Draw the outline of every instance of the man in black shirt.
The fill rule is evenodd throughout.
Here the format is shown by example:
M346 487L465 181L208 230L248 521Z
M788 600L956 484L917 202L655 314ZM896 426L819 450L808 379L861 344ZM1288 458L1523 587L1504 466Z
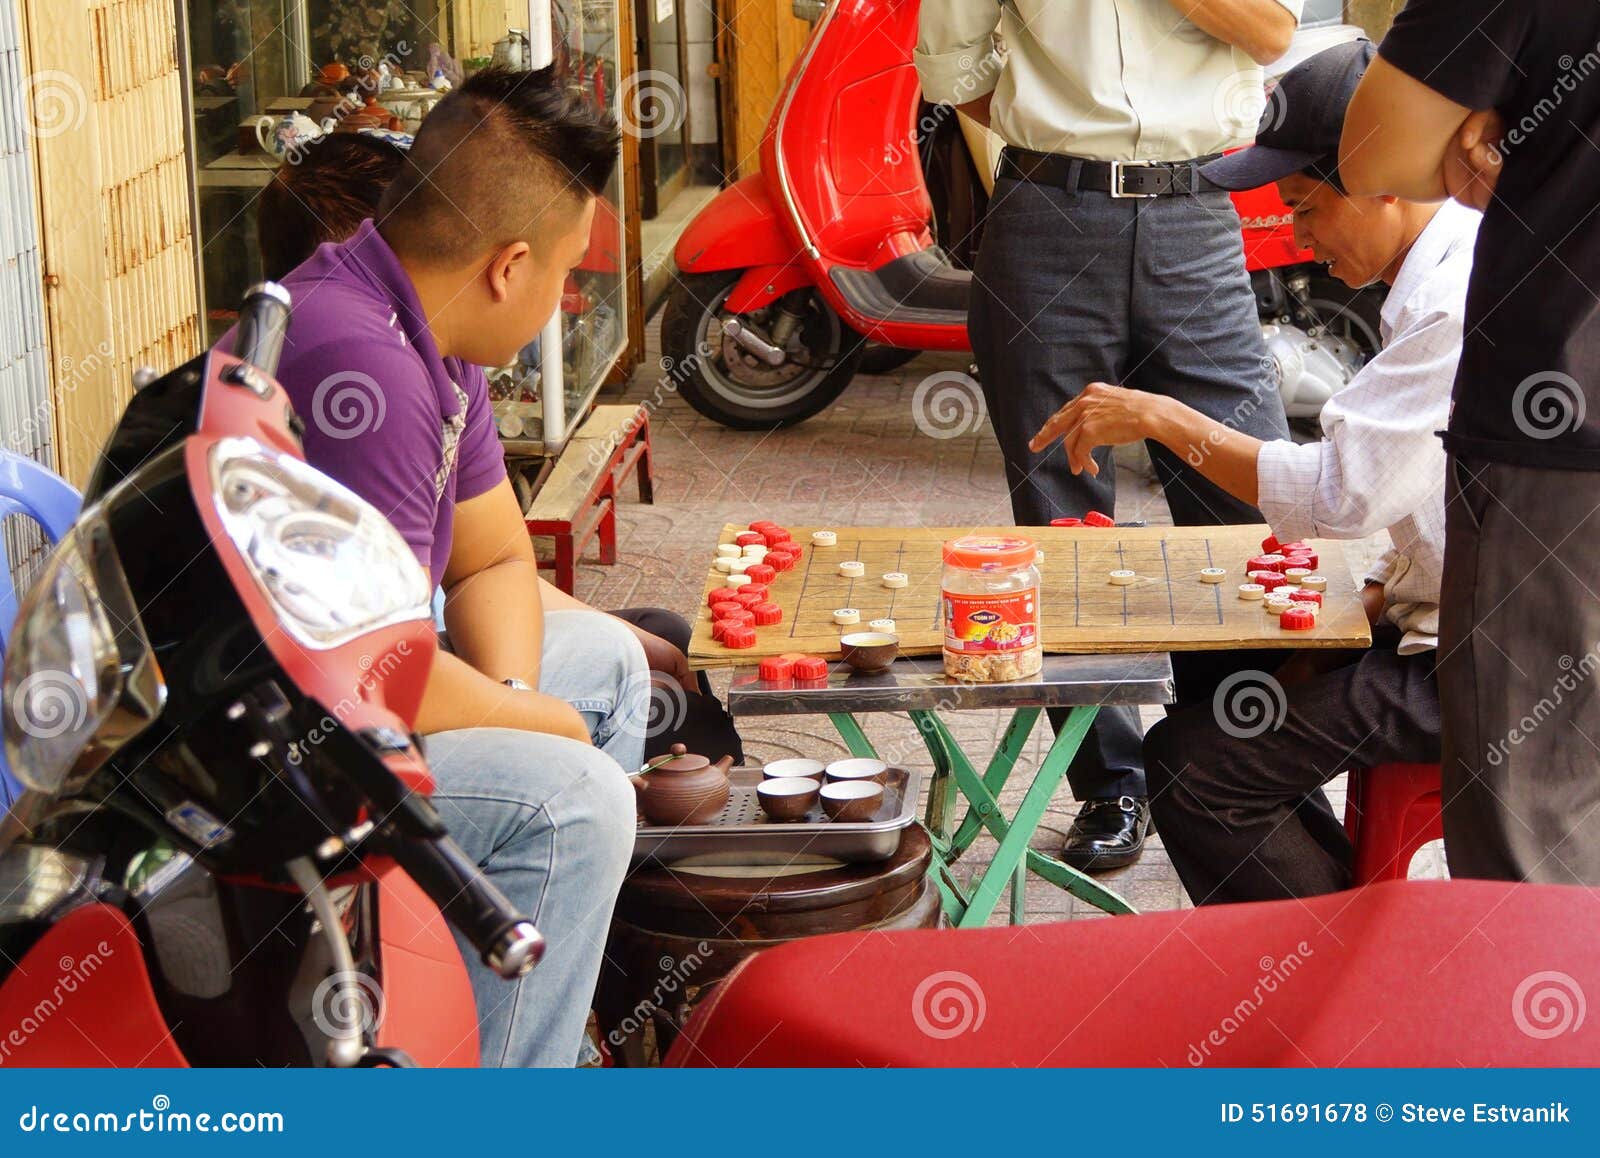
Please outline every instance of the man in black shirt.
M1339 165L1350 192L1435 200L1448 195L1485 207L1466 306L1466 333L1445 442L1451 457L1448 524L1439 634L1446 848L1453 875L1600 884L1600 296L1600 5L1588 0L1409 0L1349 107Z

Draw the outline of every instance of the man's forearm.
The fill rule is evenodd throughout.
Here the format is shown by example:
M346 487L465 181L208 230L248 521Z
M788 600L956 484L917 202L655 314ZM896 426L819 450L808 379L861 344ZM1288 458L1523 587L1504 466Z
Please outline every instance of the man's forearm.
M582 716L566 702L538 692L514 690L483 674L455 655L440 652L435 659L415 726L423 734L470 728L499 727L564 736L584 743L592 742Z
M1168 0L1175 9L1197 26L1217 39L1241 49L1259 64L1267 64L1287 52L1297 24L1295 17L1278 0Z
M496 682L509 678L517 678L535 687L539 682L544 610L536 564L531 558L507 560L474 573L447 590L444 616L453 652L465 662Z
M1146 435L1169 449L1205 477L1238 499L1253 505L1259 500L1259 478L1257 464L1262 441L1233 429L1165 396L1153 397Z

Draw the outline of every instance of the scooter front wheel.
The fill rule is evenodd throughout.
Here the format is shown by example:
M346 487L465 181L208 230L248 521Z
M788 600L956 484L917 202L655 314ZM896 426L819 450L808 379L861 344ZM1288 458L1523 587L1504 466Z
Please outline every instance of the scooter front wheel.
M735 269L702 274L679 274L663 311L661 339L666 378L696 411L735 430L769 430L797 424L822 411L842 393L857 372L865 345L812 288L793 291L758 311L733 316L722 307L744 271Z

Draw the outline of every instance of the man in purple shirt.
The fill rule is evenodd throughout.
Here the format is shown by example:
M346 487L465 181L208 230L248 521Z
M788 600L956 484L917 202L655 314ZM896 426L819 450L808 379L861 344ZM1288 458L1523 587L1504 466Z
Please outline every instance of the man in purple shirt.
M618 134L610 119L563 93L548 74L492 69L476 74L433 109L376 214L343 243L325 246L284 280L296 304L278 375L304 421L306 458L388 514L443 592L451 653L437 657L417 720L438 787L434 800L454 836L518 907L537 921L551 948L531 977L508 985L466 953L479 1009L483 1060L492 1065L571 1065L577 1060L610 916L633 842L634 802L626 776L642 759L651 672L643 641L629 627L543 585L497 441L482 366L506 364L553 316L566 278L585 254L596 200L613 167Z

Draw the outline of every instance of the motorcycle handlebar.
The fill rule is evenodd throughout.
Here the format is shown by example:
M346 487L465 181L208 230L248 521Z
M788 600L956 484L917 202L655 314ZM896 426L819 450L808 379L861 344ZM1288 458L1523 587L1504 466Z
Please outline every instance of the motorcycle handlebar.
M540 961L545 949L545 941L531 921L521 915L448 835L428 836L390 829L385 849L441 910L448 921L472 943L487 966L506 979L514 979L527 973Z
M275 377L289 322L291 299L289 291L275 282L265 281L252 286L247 292L241 306L233 350L235 356L252 365L269 377Z

